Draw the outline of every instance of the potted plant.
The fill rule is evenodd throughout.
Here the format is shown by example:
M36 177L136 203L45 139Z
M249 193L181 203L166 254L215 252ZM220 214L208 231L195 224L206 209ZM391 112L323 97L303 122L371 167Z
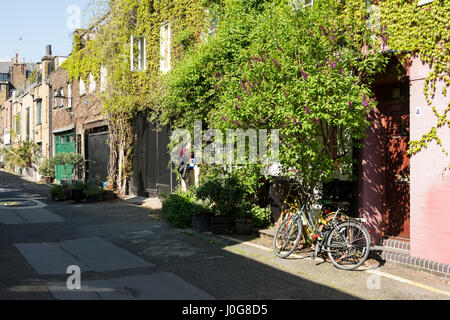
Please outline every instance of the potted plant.
M81 202L81 201L83 198L83 194L84 184L81 182L75 182L77 183L73 183L70 188L71 192L71 198L77 203Z
M204 182L197 190L197 196L203 200L208 200L213 204L212 206L214 214L211 218L211 231L215 234L223 234L230 233L234 226L234 215L242 208L244 197L244 191L241 184L236 176L232 175L224 178L216 177Z
M109 201L110 200L114 200L116 196L114 192L115 191L109 190L104 190L106 189L102 190L100 195L99 196L99 200Z
M197 200L195 213L192 216L192 229L198 232L203 232L212 230L211 229L211 221L212 213L209 204L203 201L199 200Z
M83 166L84 162L84 159L82 155L74 152L68 153L63 152L55 155L54 160L54 164L60 166L62 166L64 173L64 178L70 180L74 174L76 169L80 170Z
M52 187L50 191L52 200L55 201L59 201L66 200L66 189L61 185L56 185Z
M49 158L44 158L40 164L38 172L42 177L42 181L47 184L48 184L52 183L55 178L55 165L53 159Z
M252 212L252 208L250 206L246 206L249 208L242 208L242 210L240 210L236 216L236 233L239 235L248 235L251 233L253 226Z
M99 187L95 185L88 185L83 191L84 195L86 196L87 202L88 203L94 203L98 201L98 196L102 193L102 189Z

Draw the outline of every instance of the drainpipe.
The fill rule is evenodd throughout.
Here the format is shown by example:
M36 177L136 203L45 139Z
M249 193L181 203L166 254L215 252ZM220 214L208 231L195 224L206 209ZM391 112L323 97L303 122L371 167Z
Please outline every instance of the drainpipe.
M48 96L48 116L49 144L49 158L53 158L53 147L52 128L52 107L51 103L52 99L52 92L53 92L51 83L49 83L47 79L45 81L48 86L49 93Z

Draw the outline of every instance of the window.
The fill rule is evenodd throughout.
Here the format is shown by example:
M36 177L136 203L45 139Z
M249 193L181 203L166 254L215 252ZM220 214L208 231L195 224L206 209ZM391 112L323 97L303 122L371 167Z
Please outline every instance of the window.
M26 140L29 141L30 139L30 107L26 108L26 117L25 121L26 127L25 125L26 133Z
M94 92L96 88L96 83L93 75L92 72L89 75L89 92Z
M102 91L106 90L107 86L107 71L106 67L102 66L101 65L100 74L100 91Z
M84 82L83 79L80 78L79 85L79 95L81 96L85 94L86 92L86 87Z
M298 10L306 7L313 6L313 0L294 0L290 2L294 10Z
M209 10L205 8L204 12L206 17L206 21L205 22L207 27L206 32L202 32L201 37L202 40L207 37L215 34L218 26L218 15L217 13L211 14Z
M170 71L171 59L170 54L171 56L171 52L170 48L171 44L170 38L171 36L171 32L170 23L167 22L161 26L160 37L160 53L161 57L160 62L160 68L163 73Z
M21 118L20 113L18 113L15 115L16 125L16 133L19 133L21 129L20 126L20 122Z
M141 37L135 38L131 36L130 62L131 66L131 71L145 71L146 69L146 39L145 37Z
M42 124L42 100L38 100L36 103L36 125L38 125Z
M435 0L419 0L418 5L419 6L421 6L432 2Z

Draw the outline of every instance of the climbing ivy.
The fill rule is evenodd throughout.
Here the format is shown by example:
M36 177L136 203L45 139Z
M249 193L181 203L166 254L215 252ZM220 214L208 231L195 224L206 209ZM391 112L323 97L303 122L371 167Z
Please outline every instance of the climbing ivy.
M437 119L436 124L418 140L410 141L409 153L413 155L426 148L433 141L441 147L443 153L448 154L443 145L436 129L443 127L450 127L450 120L448 116L450 111L450 102L441 114L433 104L433 100L436 90L437 81L443 82L442 95L447 96L447 90L450 85L450 31L448 27L450 19L450 2L445 0L435 0L427 4L418 6L420 0L391 0L389 1L375 1L381 13L381 27L383 31L383 36L390 48L399 52L408 52L403 57L404 62L413 57L418 57L424 62L431 66L431 70L425 80L424 93L427 102Z
M95 38L85 44L83 36L78 33L74 34L73 49L72 53L63 65L69 75L70 79L82 79L87 82L91 71L96 82L100 80L100 68L104 67L107 72L108 83L107 90L97 93L103 105L105 117L108 121L110 133L110 146L109 181L120 193L125 193L127 188L127 182L132 173L132 158L135 135L134 121L139 112L145 113L151 121L158 118L165 77L160 70L160 29L162 23L169 22L171 27L171 60L173 64L180 60L193 43L198 42L202 33L206 7L208 2L200 0L117 0L109 2L109 13L100 26L96 26ZM135 38L145 37L146 43L146 56L147 66L145 71L131 71L130 55L131 35ZM138 52L138 47L134 45L134 52Z

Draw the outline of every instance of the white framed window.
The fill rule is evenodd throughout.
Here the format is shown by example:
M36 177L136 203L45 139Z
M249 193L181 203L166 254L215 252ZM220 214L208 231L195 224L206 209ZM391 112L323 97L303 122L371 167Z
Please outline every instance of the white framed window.
M101 65L100 72L100 91L105 91L107 87L107 71L106 67L102 66Z
M435 0L419 0L418 4L416 5L421 6L427 4L428 4L434 1Z
M167 22L161 25L160 36L160 70L164 73L170 71L171 67L171 26L169 22Z
M218 25L219 18L217 13L211 15L210 10L206 9L204 10L205 16L206 32L202 32L201 36L201 40L205 39L206 38L215 34L217 29Z
M314 1L312 0L292 0L291 2L291 6L292 6L294 10L298 10L306 7L313 6Z
M130 39L130 61L131 71L145 71L146 69L147 62L146 61L146 38L143 36L139 37L135 37L131 36Z
M94 92L96 88L96 83L93 75L92 72L89 75L89 92Z
M36 101L36 123L34 124L38 125L42 124L42 99L40 99Z
M86 88L84 80L81 78L80 77L79 86L79 95L81 96L85 94L86 92Z

